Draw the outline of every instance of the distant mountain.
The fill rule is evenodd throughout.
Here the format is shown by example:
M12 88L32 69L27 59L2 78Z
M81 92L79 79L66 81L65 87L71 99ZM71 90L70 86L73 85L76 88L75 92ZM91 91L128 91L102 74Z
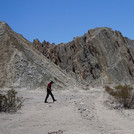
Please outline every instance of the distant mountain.
M4 21L0 22L0 88L7 87L25 88L34 89L40 87L46 87L48 82L51 80L54 80L56 89L63 89L69 86L79 86L77 82L74 78L69 77L67 73L66 73L60 68L52 62L49 60L33 47L32 43L27 40L21 35L14 32Z
M73 74L74 74L78 77L74 77L79 81L83 80L89 83L103 84L108 83L133 83L134 81L134 41L122 36L121 32L117 31L113 31L111 28L103 27L101 28L97 28L89 30L88 33L84 34L82 37L78 37L74 38L71 42L64 44L65 43L58 44L60 45L50 44L51 43L45 41L41 44L38 39L34 39L33 46L42 53L46 57L52 61L61 68L67 72Z

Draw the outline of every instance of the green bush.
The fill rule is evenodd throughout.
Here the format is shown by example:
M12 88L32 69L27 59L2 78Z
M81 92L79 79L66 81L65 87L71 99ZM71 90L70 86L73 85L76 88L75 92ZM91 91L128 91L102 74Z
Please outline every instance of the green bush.
M14 89L10 89L12 90L8 90L5 94L0 93L0 112L15 112L21 108L22 106L22 104L24 100L22 97L17 97L17 95L16 97L17 93Z
M121 105L119 106L122 107L126 109L130 109L134 108L134 96L133 87L132 87L129 85L123 85L125 86L121 85L119 85L117 86L113 88L112 88L108 86L105 87L105 91L115 98L116 102Z

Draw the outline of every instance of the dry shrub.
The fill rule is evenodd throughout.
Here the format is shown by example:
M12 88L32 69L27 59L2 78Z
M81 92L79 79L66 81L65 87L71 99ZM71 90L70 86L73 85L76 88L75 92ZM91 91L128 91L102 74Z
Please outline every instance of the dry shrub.
M132 87L129 85L123 85L125 86L121 85L119 85L117 86L113 88L112 88L108 86L105 87L105 91L110 94L110 95L114 97L115 101L119 104L120 104L119 106L124 108L126 109L130 109L134 108L134 96L133 87Z
M109 94L114 91L113 90L111 87L107 86L105 86L105 91L109 93Z
M21 108L22 106L22 104L24 100L22 97L17 97L17 95L16 97L17 93L14 89L10 89L12 90L8 90L5 94L0 93L0 112L15 112Z

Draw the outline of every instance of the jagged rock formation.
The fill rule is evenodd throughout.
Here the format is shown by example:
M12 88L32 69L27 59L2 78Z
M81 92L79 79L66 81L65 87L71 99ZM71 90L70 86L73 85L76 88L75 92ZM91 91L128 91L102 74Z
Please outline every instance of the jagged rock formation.
M134 80L134 41L122 36L122 34L118 31L113 31L112 29L104 27L105 28L97 28L90 30L85 34L81 37L76 37L70 42L65 44L63 43L56 45L45 41L41 44L38 39L34 40L33 44L27 40L21 35L16 33L4 22L0 22L0 83L0 87L8 87L12 86L16 87L37 88L37 87L46 86L50 79L56 81L55 87L60 88L71 86L79 86L77 81L84 83L96 83L100 84L107 83L132 83Z
M60 68L50 61L34 48L33 49L32 43L27 40L19 34L15 33L5 22L0 22L0 88L5 87L15 87L22 88L22 87L34 89L43 86L47 87L47 83L51 80L54 80L56 89L64 88L70 86L77 86L78 84L75 80L71 78Z
M36 38L33 43L34 47L36 48L42 53L49 59L55 63L57 65L68 72L72 72L78 76L83 80L89 83L94 82L101 84L106 83L132 83L134 80L134 41L122 36L122 34L118 31L113 31L112 29L105 27L101 28L97 28L89 30L86 34L81 37L77 37L73 39L74 40L66 44L62 43L58 45L53 44L49 44L51 43L45 41L41 44Z

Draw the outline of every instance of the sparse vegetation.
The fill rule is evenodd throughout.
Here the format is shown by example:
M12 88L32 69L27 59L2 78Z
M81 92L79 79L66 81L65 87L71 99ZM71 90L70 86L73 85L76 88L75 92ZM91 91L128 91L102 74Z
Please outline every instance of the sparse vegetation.
M117 106L119 106L126 109L133 109L134 107L134 94L133 87L132 87L129 85L123 85L125 86L121 85L119 85L117 86L113 88L112 88L108 86L105 87L105 91L111 95L115 100L118 104L121 104Z
M22 106L22 104L24 100L22 97L17 97L16 94L17 96L17 91L16 91L13 89L9 90L5 93L6 94L0 93L0 112L15 112L21 108Z

